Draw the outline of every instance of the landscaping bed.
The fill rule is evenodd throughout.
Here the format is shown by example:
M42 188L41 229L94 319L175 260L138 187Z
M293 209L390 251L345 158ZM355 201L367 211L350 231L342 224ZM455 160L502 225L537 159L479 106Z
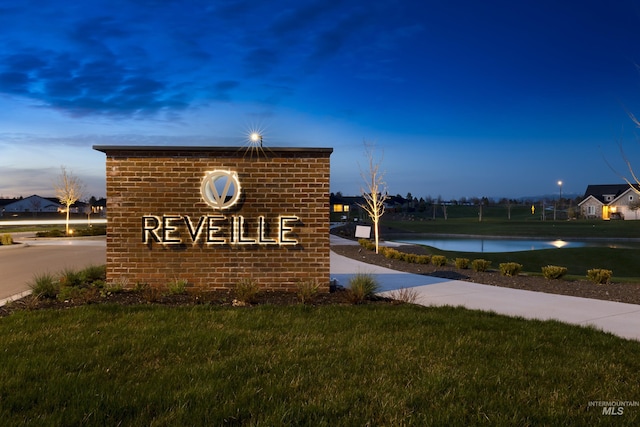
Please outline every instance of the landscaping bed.
M443 266L437 266L430 264L415 264L396 259L389 259L382 255L355 245L341 245L339 246L332 246L332 250L338 254L367 263L405 272L466 281L496 286L588 298L635 304L640 304L640 283L620 283L596 284L586 279L582 280L571 280L567 279L549 280L541 276L528 275L522 274L512 277L501 275L499 271L477 272L471 269L458 269L451 265ZM428 255L429 251L425 247L417 245L405 245L395 248L401 252Z
M146 288L141 290L127 290L107 291L92 287L82 289L69 298L49 298L29 295L0 307L0 318L15 312L24 310L57 309L62 310L83 305L116 304L125 306L146 305L169 306L192 306L199 305L241 307L249 307L266 305L289 306L298 304L312 306L341 305L353 305L354 301L351 290L340 288L328 293L318 292L302 301L300 296L294 292L288 291L260 291L252 299L250 303L237 299L234 290L190 291L175 294L163 289ZM397 303L393 299L374 296L358 302L358 304L386 304Z

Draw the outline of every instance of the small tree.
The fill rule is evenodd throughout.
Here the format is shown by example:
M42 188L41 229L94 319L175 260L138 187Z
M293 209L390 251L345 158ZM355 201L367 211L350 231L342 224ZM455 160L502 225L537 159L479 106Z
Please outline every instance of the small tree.
M61 173L58 177L57 181L54 184L55 193L61 204L63 204L66 208L66 234L69 235L69 218L71 205L73 204L81 198L84 190L84 185L81 180L70 172L68 172L64 166L61 166Z
M361 176L365 183L365 188L361 189L365 202L359 206L365 210L373 223L375 240L375 249L377 254L379 250L379 222L385 211L385 201L389 198L384 177L384 172L380 171L381 160L376 160L374 154L374 145L364 142L365 154L368 164L368 171L361 171Z

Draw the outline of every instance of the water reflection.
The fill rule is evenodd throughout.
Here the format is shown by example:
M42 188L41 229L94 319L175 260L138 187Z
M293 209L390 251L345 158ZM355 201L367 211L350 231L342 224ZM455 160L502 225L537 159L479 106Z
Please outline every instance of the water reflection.
M565 241L561 240L555 240L551 242L551 245L557 248L562 248L568 245L569 243Z

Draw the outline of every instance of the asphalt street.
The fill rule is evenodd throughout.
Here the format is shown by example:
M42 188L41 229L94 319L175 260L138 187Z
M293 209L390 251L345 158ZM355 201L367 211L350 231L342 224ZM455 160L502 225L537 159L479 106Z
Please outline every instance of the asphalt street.
M106 241L105 237L67 240L63 239L45 239L39 240L27 238L23 239L14 237L16 241L26 243L12 247L0 247L0 301L29 290L29 284L36 275L46 273L56 273L68 268L79 269L91 265L104 265L106 261Z

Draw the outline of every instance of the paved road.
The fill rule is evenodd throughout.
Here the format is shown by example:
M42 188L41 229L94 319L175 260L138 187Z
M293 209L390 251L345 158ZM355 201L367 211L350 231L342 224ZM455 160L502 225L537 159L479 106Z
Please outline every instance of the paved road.
M20 247L0 247L0 300L30 290L29 283L35 275L48 272L55 273L68 268L78 269L91 265L102 265L106 263L106 243L104 237L84 239L65 240L61 239L44 239L38 240L13 237L17 241L28 242Z

